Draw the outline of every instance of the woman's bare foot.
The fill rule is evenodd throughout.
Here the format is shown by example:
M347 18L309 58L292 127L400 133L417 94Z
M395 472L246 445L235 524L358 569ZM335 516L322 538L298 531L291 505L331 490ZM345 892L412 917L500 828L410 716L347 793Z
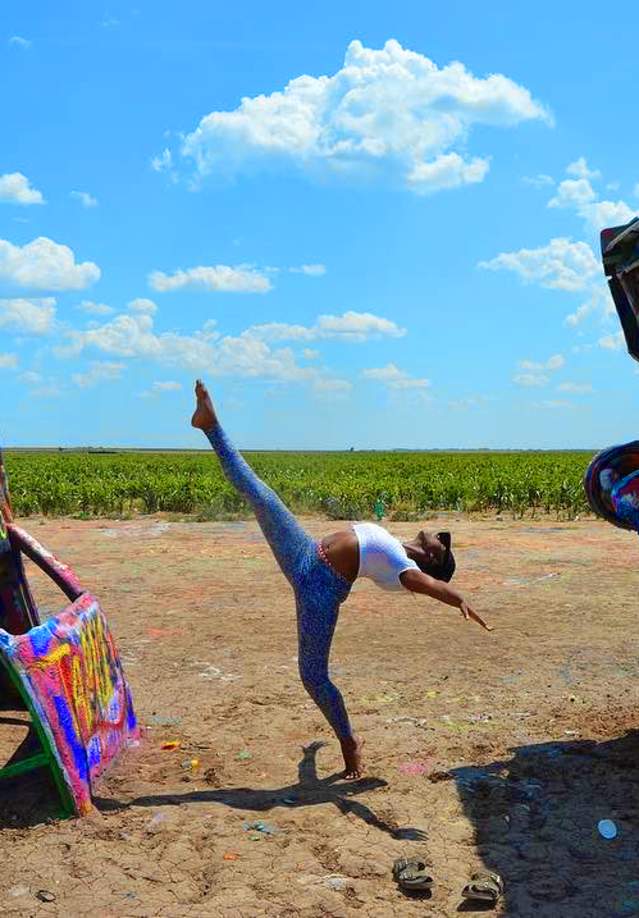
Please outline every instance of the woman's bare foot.
M340 742L345 765L344 778L358 778L362 777L363 771L362 757L363 743L358 737L354 736Z
M195 393L197 402L196 409L192 417L191 422L192 426L200 429L204 431L209 431L217 425L217 419L210 396L206 387L201 380L197 379L195 387Z

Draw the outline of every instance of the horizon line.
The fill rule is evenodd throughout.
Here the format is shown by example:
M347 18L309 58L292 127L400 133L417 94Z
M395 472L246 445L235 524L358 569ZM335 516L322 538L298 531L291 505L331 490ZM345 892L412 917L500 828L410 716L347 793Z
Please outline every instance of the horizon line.
M406 452L585 452L598 452L603 447L545 447L467 446L455 447L451 446L441 447L350 447L331 448L311 447L242 447L238 448L243 452L270 452L293 453L340 452L373 453ZM210 448L203 447L129 446L98 446L84 445L62 446L14 446L8 445L1 448L5 452L75 452L98 453L143 452L173 452L206 453L211 452Z

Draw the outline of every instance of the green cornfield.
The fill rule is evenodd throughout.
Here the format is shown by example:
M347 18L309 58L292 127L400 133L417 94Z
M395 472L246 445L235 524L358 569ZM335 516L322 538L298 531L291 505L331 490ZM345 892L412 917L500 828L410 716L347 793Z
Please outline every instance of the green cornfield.
M252 452L244 455L257 472L297 513L320 514L335 519L371 519L376 503L390 519L408 520L439 511L506 513L519 517L549 514L566 520L588 512L581 481L592 452L307 452ZM212 453L182 452L10 451L4 456L16 515L124 517L139 513L167 513L192 515L197 519L223 519L250 515L246 504L224 478Z

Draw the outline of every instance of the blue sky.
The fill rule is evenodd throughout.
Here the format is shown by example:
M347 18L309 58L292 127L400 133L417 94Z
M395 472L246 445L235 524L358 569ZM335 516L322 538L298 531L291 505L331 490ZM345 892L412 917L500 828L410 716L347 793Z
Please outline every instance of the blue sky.
M2 21L0 123L0 436L9 445L202 446L201 437L188 427L192 379L202 375L215 393L224 424L243 448L594 447L636 437L637 371L624 349L599 265L598 230L639 213L634 42L622 39L594 2L479 5L471 2L323 3L315 11L300 3L107 3L62 3L7 2ZM622 22L625 37L639 33L639 11L627 7Z

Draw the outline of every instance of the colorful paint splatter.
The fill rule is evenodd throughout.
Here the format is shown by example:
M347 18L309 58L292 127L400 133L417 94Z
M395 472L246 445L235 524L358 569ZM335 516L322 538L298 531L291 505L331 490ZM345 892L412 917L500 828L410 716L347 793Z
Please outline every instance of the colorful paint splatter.
M639 479L637 475L639 468L639 440L610 447L600 452L592 459L584 476L584 486L587 499L594 512L616 526L630 530L639 530Z
M40 764L49 764L66 810L83 815L91 810L92 783L109 765L123 748L137 741L139 734L130 693L113 639L97 599L84 590L73 571L12 522L7 484L0 457L0 672L4 672L6 686L14 685L31 714L44 750ZM26 554L58 585L70 601L70 605L59 615L41 624L29 589L21 559ZM0 772L17 773L15 765Z
M78 811L82 815L91 809L91 786L95 778L104 771L124 746L138 739L138 731L130 693L106 620L95 597L84 592L66 611L24 634L14 637L0 630L0 648L19 677L21 683L44 727Z

